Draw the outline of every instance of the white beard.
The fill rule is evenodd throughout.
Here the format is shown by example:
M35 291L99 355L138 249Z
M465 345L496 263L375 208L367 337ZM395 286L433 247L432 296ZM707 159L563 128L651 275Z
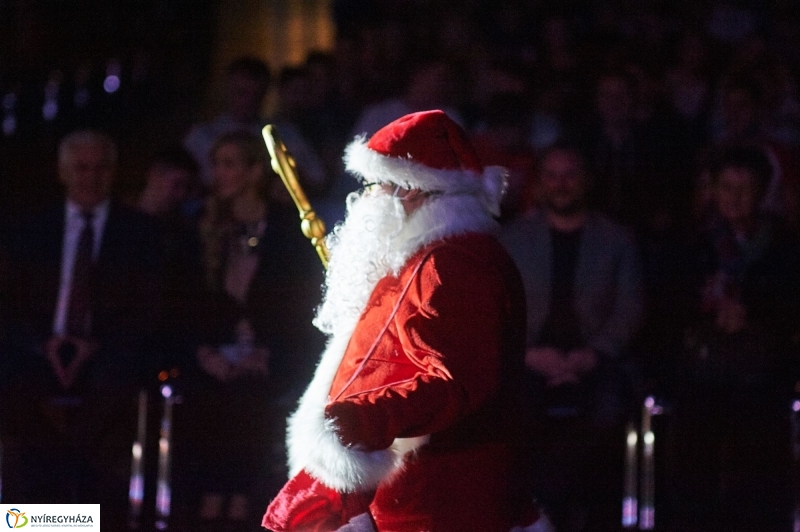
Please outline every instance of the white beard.
M323 332L330 335L349 334L353 329L377 282L391 272L397 272L408 257L398 249L397 243L406 221L406 215L400 200L380 191L370 193L354 192L347 197L347 215L344 221L336 226L327 239L330 256L322 304L318 309L314 325Z

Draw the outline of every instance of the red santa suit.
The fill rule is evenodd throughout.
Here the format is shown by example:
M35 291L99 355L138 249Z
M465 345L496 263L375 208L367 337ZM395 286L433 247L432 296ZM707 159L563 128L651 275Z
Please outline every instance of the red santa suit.
M438 193L426 208L431 226L409 244L403 265L377 282L351 332L332 336L311 383L289 423L288 449L293 477L270 505L262 523L270 530L336 531L354 515L369 511L379 532L469 531L506 532L519 523L524 505L516 468L517 450L515 443L517 380L522 374L525 336L525 304L522 284L513 262L491 233L496 226L492 216L499 201L498 171L482 169L458 127L439 111L431 116L410 115L418 122L389 124L366 144L362 141L348 147L347 165L370 181L397 182ZM442 147L430 160L418 139L406 146L407 137L419 135L422 140L439 138L428 129L445 129L445 142L456 145L453 166L442 165Z

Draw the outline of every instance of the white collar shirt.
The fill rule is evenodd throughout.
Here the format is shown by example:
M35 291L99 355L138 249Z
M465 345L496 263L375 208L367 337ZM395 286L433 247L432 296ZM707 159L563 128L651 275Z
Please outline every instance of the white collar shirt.
M78 243L82 231L86 222L83 215L83 210L71 201L67 200L66 204L61 266L60 284L53 326L53 334L62 336L66 334L67 314L69 306L70 291ZM93 250L93 261L98 259L109 210L110 201L106 200L95 207L91 211L93 215L91 221L94 233Z

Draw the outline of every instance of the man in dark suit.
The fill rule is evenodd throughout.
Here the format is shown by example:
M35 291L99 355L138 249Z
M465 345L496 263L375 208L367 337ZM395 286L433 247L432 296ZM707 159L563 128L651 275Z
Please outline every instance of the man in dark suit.
M134 397L149 366L154 347L152 334L158 315L160 267L159 239L151 219L111 200L110 193L116 174L117 152L113 140L95 131L78 131L65 137L59 147L59 178L67 192L64 204L20 222L9 234L8 305L5 361L8 378L4 386L4 439L9 454L5 462L6 500L33 503L102 503L104 529L114 530L124 522L132 436L135 429Z

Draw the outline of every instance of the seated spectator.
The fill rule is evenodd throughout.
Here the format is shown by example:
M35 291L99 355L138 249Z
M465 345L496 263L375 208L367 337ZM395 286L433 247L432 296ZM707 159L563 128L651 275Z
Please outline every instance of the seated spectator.
M541 505L559 531L612 530L619 522L619 498L622 491L622 446L623 356L640 320L643 306L640 267L633 241L622 228L586 207L588 176L583 157L574 148L558 143L543 155L538 180L543 208L507 226L503 238L522 275L527 298L527 357L530 478Z
M640 233L664 229L681 221L690 202L691 184L687 170L692 160L691 149L683 143L685 134L675 121L653 111L651 103L636 100L636 79L628 73L612 71L601 75L596 87L595 117L583 134L582 145L586 152L594 180L589 196L592 205L617 222L629 226Z
M303 67L284 67L280 72L278 80L278 103L277 110L271 121L278 129L282 139L296 160L305 193L311 198L319 197L329 186L327 173L316 151L304 133L303 128L311 118L312 97L310 71ZM278 190L282 195L273 194L275 199L285 196L282 190ZM275 185L280 188L284 186L276 180Z
M347 96L342 88L353 75L347 72L342 61L337 61L336 56L321 52L310 52L306 59L305 67L310 85L310 107L303 120L298 124L303 135L311 144L323 163L328 181L344 172L341 156L344 147L350 139L349 136L360 107ZM328 189L333 183L327 181L326 185Z
M10 234L8 359L14 370L8 400L0 411L8 418L10 437L4 440L4 497L23 503L100 503L104 530L125 530L127 515L127 498L131 451L135 428L135 398L146 371L152 370L149 355L159 308L160 265L159 238L151 219L111 199L110 192L117 170L117 148L109 136L93 131L77 131L65 137L58 147L58 173L67 195L63 203L19 223Z
M211 121L193 126L184 140L184 145L200 166L200 179L205 186L211 185L211 163L209 157L210 150L217 138L224 133L234 130L242 129L250 131L254 134L259 134L266 122L261 115L263 101L269 89L271 81L271 73L267 64L257 58L242 57L230 63L226 69L224 111Z
M788 410L796 367L796 347L790 341L798 326L799 281L798 245L776 220L762 214L758 207L766 192L772 170L766 156L758 148L728 148L711 170L714 215L709 226L701 231L691 259L693 270L683 354L675 368L674 488L676 529L691 531L783 530L790 527L791 499Z
M138 209L156 218L165 217L183 216L188 208L186 202L198 196L198 165L189 153L179 147L159 151L152 159L145 175L145 186L138 198L137 203Z
M222 135L231 131L244 130L260 137L262 128L271 121L261 115L262 105L271 83L271 75L268 65L259 59L248 57L243 57L233 61L227 68L225 108L222 114L210 121L193 126L184 140L184 145L200 166L200 179L205 186L210 186L212 182L212 171L210 159L210 151L217 139ZM325 180L324 170L316 155L295 126L290 121L278 120L277 125L282 139L297 161L299 174L302 182L321 189Z
M197 234L197 221L194 212L201 204L202 199L199 194L198 167L191 155L180 147L164 149L154 156L146 172L144 189L139 196L136 205L141 211L155 218L161 230L164 257L163 280L163 318L160 322L160 335L164 344L158 369L182 368L186 366L188 348L192 341L190 318L198 298L198 288L201 278L200 244Z
M772 169L770 180L762 197L760 208L765 211L777 216L785 216L784 187L793 182L800 180L797 158L793 151L793 147L767 135L764 117L766 111L763 90L757 81L747 76L734 76L727 80L722 90L716 134L713 140L714 148L723 150L728 147L748 145L760 148L767 157ZM709 159L713 158L713 151Z
M196 367L187 384L188 428L196 476L191 483L199 498L196 528L228 525L248 530L257 528L261 513L251 511L253 501L258 509L270 496L269 490L279 488L285 478L282 444L288 398L308 377L322 340L310 324L322 277L322 267L313 248L300 231L296 208L271 200L273 173L267 173L268 156L262 139L242 131L222 135L211 150L213 189L200 223L203 267L203 301L193 317L197 327Z

